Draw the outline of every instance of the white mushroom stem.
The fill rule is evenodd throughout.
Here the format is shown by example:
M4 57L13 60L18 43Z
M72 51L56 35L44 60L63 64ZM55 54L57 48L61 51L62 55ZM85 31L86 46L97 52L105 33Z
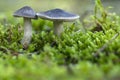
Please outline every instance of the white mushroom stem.
M23 18L24 20L24 35L22 39L21 43L25 49L26 48L27 48L31 40L32 34L32 26L31 19L29 18Z
M54 30L54 34L58 36L60 36L63 31L63 21L53 21Z

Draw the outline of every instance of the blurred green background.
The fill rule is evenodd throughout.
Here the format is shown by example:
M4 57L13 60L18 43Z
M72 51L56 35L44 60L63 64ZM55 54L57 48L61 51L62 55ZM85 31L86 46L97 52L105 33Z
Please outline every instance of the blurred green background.
M93 14L95 0L0 0L0 14L2 17L8 15L8 14L11 15L13 14L13 12L20 8L24 6L29 6L33 8L36 12L45 11L50 9L59 8L64 9L64 10L72 12L80 15L82 19L82 16L85 16L91 14L91 10ZM120 5L120 0L101 0L103 4L106 8L111 7L109 10L111 12L117 12L115 13L120 14L119 3ZM86 13L87 11L87 15Z
M13 12L18 9L22 7L28 5L26 6L31 6L34 10L38 12L40 11L44 11L49 9L58 8L59 8L70 11L77 13L79 13L79 14L84 12L84 11L88 9L92 9L92 5L94 2L94 0L93 1L91 0L0 0L0 12Z
M94 1L96 0L0 0L0 12L13 12L19 8L20 8L26 5L31 6L34 10L38 12L40 11L44 11L49 9L58 8L59 8L70 11L81 14L85 12L84 11L88 10L92 10L94 7ZM111 10L116 12L119 13L120 13L119 4L120 4L120 0L102 0L102 1L105 7L106 6L111 6L114 8L112 9Z

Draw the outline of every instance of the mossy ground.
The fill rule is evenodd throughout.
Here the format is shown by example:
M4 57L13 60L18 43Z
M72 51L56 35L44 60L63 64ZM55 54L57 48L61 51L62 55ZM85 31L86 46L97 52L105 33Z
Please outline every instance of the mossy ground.
M23 48L20 42L23 36L23 32L22 21L21 19L16 19L11 16L6 19L1 19L0 30L0 79L3 80L89 80L87 79L94 80L119 80L120 78L120 38L119 34L120 30L120 17L118 16L114 13L110 13L105 10L99 0L97 0L96 3L94 15L91 16L89 23L92 24L90 29L83 28L79 21L70 24L66 23L64 25L65 30L61 37L56 37L53 33L53 31L52 22L39 19L40 20L33 20L33 34L31 43L28 48L29 49L23 49Z

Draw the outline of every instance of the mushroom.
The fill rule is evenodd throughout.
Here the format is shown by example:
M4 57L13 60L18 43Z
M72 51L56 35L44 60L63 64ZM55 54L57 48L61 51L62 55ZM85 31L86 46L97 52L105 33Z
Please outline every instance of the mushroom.
M28 6L25 6L23 7L18 10L14 12L13 16L16 17L23 17L24 25L24 35L22 39L21 43L25 49L26 48L27 48L31 40L32 34L32 26L31 19L36 19L36 17L37 19L36 14L32 8Z
M54 30L54 34L58 36L60 36L63 31L63 25L62 27L63 22L68 22L73 21L79 18L79 15L78 15L71 13L65 11L61 9L51 9L53 10L49 10L44 12L40 12L36 14L37 16L43 19L49 20L53 21Z

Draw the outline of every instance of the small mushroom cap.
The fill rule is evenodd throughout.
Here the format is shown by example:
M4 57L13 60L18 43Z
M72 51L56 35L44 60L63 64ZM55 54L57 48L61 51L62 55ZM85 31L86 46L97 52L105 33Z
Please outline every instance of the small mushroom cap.
M79 15L78 15L71 13L65 11L60 9L52 9L54 10L50 10L43 12L41 12L37 13L37 16L43 19L45 19L55 21L73 21L79 18Z
M36 14L32 8L28 6L25 6L21 8L15 12L14 12L13 16L16 17L20 17L33 18L37 18L36 15Z

